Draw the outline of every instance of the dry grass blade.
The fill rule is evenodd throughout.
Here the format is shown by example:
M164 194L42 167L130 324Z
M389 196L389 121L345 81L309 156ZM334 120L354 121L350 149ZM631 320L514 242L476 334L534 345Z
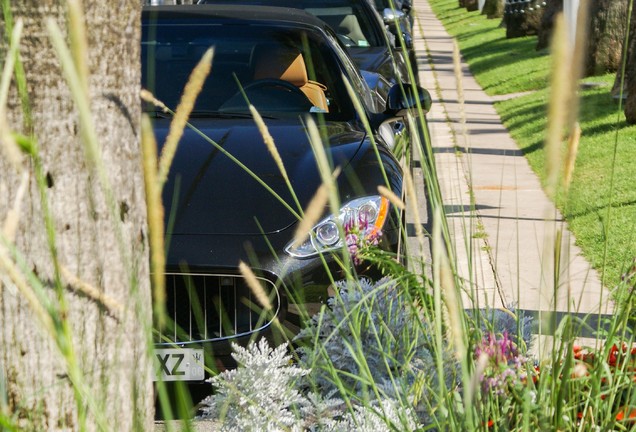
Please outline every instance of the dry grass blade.
M447 256L443 254L440 270L440 284L443 294L444 303L448 312L448 323L452 339L454 343L456 355L459 360L463 359L466 354L466 346L464 342L463 332L462 303L461 299L454 281L454 276Z
M489 355L485 353L481 353L476 362L474 371L471 378L470 382L470 386L467 390L467 395L470 395L470 401L474 400L480 390L480 381L485 371L487 366L490 359Z
M192 72L186 85L182 97L174 115L166 141L163 148L159 163L158 181L160 185L164 184L167 178L170 167L189 117L194 107L195 102L211 70L213 55L213 49L209 48L205 53Z
M457 358L460 362L465 359L467 348L464 340L463 311L462 299L458 292L458 287L456 286L454 276L444 244L442 230L441 221L444 216L440 207L435 207L433 211L432 258L434 266L433 273L434 285L438 287L439 294L446 307L447 314L445 317L450 334L450 338ZM441 303L439 307L441 311Z
M319 130L313 118L309 117L307 120L307 127L309 135L311 147L316 159L317 164L323 183L327 189L329 196L329 201L331 208L335 211L340 208L340 206L334 178L332 174L327 156Z
M326 186L324 183L320 185L306 209L303 217L298 225L294 235L294 239L293 246L296 247L300 246L309 236L311 228L316 224L324 212L325 206L327 205L329 198L329 194Z
M141 132L142 156L146 197L147 214L149 231L150 261L151 267L155 321L159 329L163 328L165 317L164 309L166 300L164 271L165 267L164 222L164 210L161 198L161 188L157 180L157 148L152 125L147 115L142 116Z
M88 41L84 17L83 5L81 0L67 0L69 20L69 27L70 45L73 58L79 79L86 92L88 92L88 79L89 75L88 58Z
M378 191L382 196L386 198L395 206L401 210L405 210L405 204L394 192L390 190L386 187L381 185L378 186Z
M23 158L19 147L16 141L10 131L7 121L4 110L0 108L0 155L3 155L11 164L18 171L22 165Z
M154 97L154 95L149 91L145 89L141 89L140 91L140 95L141 99L147 102L151 103L155 106L159 108L164 112L169 112L169 108L162 102Z
M297 247L303 243L308 237L311 229L318 221L322 215L329 199L328 187L324 183L320 185L312 199L308 205L294 235L294 247ZM334 180L340 175L341 170L338 166L331 176Z
M39 319L43 327L51 337L55 339L57 334L55 326L51 317L38 298L33 289L13 261L9 257L7 249L0 242L0 273L5 274L28 303L32 309L36 318Z
M265 144L268 150L272 156L279 170L283 176L286 183L289 183L289 179L281 157L275 144L274 140L269 131L263 119L253 105L250 105L249 108L252 114L259 131L263 138Z
M93 286L83 281L63 266L60 266L61 273L64 279L70 288L97 302L105 308L112 317L119 319L123 311L123 305L111 297L108 296Z
M247 284L252 291L256 298L258 302L262 305L265 310L270 311L273 309L271 302L267 294L260 283L259 283L258 279L249 266L241 261L239 264L239 270L242 275L245 279Z
M575 123L570 135L565 162L563 185L565 193L567 193L571 184L576 161L581 134L581 129L578 123Z
M72 53L66 45L66 38L58 24L53 18L48 18L46 22L49 37L54 47L61 64L64 75L76 105L79 116L84 147L88 158L91 164L96 168L102 183L105 187L109 186L106 178L101 157L101 151L91 108L89 93L83 83L88 80L88 77L81 77L80 74L86 71L76 69L75 60Z
M1 80L0 81L0 110L4 111L7 103L9 90L14 69L16 57L18 50L19 40L20 40L23 28L23 19L18 19L11 35L9 51L6 56Z
M23 21L18 19L11 35L11 44L4 65L0 82L0 153L4 154L5 156L16 169L20 168L22 164L22 155L18 145L11 134L6 115L6 109L9 89L14 68L16 56L18 51L18 43L20 39L23 27Z
M5 238L10 242L14 242L19 221L21 205L27 190L29 176L25 170L22 175L19 188L18 188L15 199L13 208L8 211L3 227L3 233Z

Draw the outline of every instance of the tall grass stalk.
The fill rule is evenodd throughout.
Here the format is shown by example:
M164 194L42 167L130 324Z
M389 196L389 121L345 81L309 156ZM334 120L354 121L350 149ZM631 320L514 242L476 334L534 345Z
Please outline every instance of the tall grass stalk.
M239 270L245 279L250 289L255 296L257 300L267 313L270 313L273 309L272 303L259 282L256 276L250 268L242 260L239 264Z
M141 122L141 143L148 224L152 286L153 292L153 311L155 326L160 330L164 328L166 312L165 307L166 296L165 287L165 258L164 225L164 209L161 199L161 187L158 177L157 145L149 116L143 115Z
M16 24L11 33L10 38L10 44L0 81L0 154L4 154L6 158L10 161L16 170L21 170L23 160L21 152L16 141L10 132L6 116L6 108L10 85L15 66L19 48L19 43L21 36L23 27L23 23L20 19Z
M333 169L330 165L325 149L324 144L317 125L313 118L308 117L306 121L308 134L310 139L310 143L318 166L318 170L322 180L322 183L325 187L327 191L328 199L332 212L337 212L340 207L340 202L334 177L332 174Z
M572 57L572 51L568 45L566 24L562 15L558 15L555 21L552 49L553 63L551 74L551 89L548 113L548 126L546 134L546 169L548 174L547 193L553 200L556 194L561 164L561 146L569 110L569 104L573 98L567 93L573 86L563 83L569 83L572 77L569 68Z
M23 172L14 203L13 207L8 210L2 229L2 235L7 243L13 243L16 235L19 222L20 213L23 201L26 194L29 179L27 173Z
M328 188L323 182L319 187L306 208L303 217L299 222L294 235L294 246L296 247L302 244L308 237L311 229L320 219L329 200L329 195Z
M166 182L169 170L171 164L189 117L193 109L197 97L201 91L204 83L211 70L214 52L211 48L206 51L201 59L195 67L187 82L179 104L175 111L168 135L164 144L159 162L157 180L161 186Z
M565 194L568 193L571 184L575 166L576 159L582 131L578 123L575 123L568 140L567 151L564 164L564 170L562 186Z
M11 47L9 51L11 58L6 58L5 66L10 63L14 63L15 82L20 99L24 121L25 130L30 134L33 129L33 120L31 112L31 106L27 89L26 76L22 62L19 56L17 45L20 38L16 36L21 33L21 29L16 34L16 32L10 6L10 0L0 0L3 2L0 4L3 16L6 32L5 36L10 38L9 43ZM0 109L6 109L5 102L0 102ZM22 20L18 20L15 25L22 27L23 23Z
M67 0L69 24L69 32L71 52L73 58L73 62L77 71L77 76L85 94L89 93L89 55L88 38L84 19L83 0Z
M382 168L381 158L377 148L377 144L375 140L369 120L366 114L359 97L351 84L347 79L343 77L343 80L349 96L353 103L356 111L357 112L365 130L367 131L369 141L374 149L379 164ZM390 187L387 175L383 168L382 171L385 183L387 187Z
M0 267L3 271L17 288L33 310L35 318L40 321L43 328L53 339L57 339L57 330L55 322L48 305L42 303L42 290L38 295L36 288L32 287L31 283L11 257L10 243L5 239L3 235L0 239Z

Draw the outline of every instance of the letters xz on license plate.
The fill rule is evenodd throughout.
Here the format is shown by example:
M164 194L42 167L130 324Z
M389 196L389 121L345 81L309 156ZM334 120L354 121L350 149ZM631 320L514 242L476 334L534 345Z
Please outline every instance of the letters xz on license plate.
M198 381L204 379L204 365L203 350L199 349L173 348L169 349L155 349L156 363L156 368L155 381Z

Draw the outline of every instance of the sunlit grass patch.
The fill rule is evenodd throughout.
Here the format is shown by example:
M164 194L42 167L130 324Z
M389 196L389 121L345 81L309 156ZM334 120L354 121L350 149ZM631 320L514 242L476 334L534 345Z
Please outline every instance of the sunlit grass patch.
M451 36L456 39L462 54L480 86L490 95L499 95L541 89L547 87L550 60L544 51L540 52L535 51L536 37L506 39L505 29L500 26L501 19L489 19L477 12L467 12L465 8L458 7L457 0L435 0L430 2L432 8Z

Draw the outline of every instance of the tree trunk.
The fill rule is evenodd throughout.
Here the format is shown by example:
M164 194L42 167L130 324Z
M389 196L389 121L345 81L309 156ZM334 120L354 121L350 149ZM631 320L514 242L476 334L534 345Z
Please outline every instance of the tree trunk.
M467 10L468 11L474 11L478 10L478 1L476 0L465 0L464 3Z
M627 17L629 0L598 0L590 2L590 22L587 53L584 72L587 77L617 71L620 66L622 47L627 29Z
M636 78L636 48L635 44L636 40L636 22L634 22L634 18L636 15L636 8L632 8L632 16L630 20L630 27L627 47L623 46L621 57L621 63L617 71L614 84L611 93L613 97L620 97L622 92L625 98L628 85ZM625 77L623 78L622 62L625 55L626 57ZM621 89L621 83L625 86Z
M522 37L536 34L540 24L544 9L542 6L544 0L531 0L528 2L521 2L506 0L504 8L504 21L506 28L506 38L513 38Z
M627 61L625 69L625 76L624 80L625 92L627 96L624 111L626 117L626 121L630 124L636 124L636 20L636 7L633 7L632 10L627 50ZM620 89L621 75L621 68L619 68L619 72L617 74L616 82L614 87ZM620 96L620 90L615 93Z
M85 83L90 95L90 107L100 147L97 154L111 187L104 187L99 170L86 155L86 127L80 124L77 108L46 29L47 20L53 19L67 35L67 0L13 0L7 3L14 20L0 20L0 33L5 35L10 24L20 19L25 23L19 51L26 78L29 110L23 109L14 80L6 109L7 118L0 118L0 135L8 131L1 124L6 123L11 131L36 139L40 150L34 155L9 153L6 135L0 137L0 229L5 228L0 240L0 256L22 264L0 264L0 383L4 382L10 415L22 430L62 431L87 430L151 430L153 414L152 370L148 350L148 330L151 324L146 213L140 154L140 63L140 3L128 1L84 0L89 49L84 51L91 77ZM33 281L20 285L14 271L26 275L30 272L42 283L40 292ZM11 214L16 202L21 202L16 229L7 229ZM4 243L11 237L20 259ZM5 37L0 40L0 54L8 51ZM44 222L48 211L51 223L47 230Z
M488 19L499 18L503 17L504 5L504 0L485 0L484 6L482 12L482 14L486 15Z
M537 32L538 40L536 50L540 50L548 48L550 46L552 37L555 18L557 14L563 12L563 0L550 0L546 2L545 9Z

